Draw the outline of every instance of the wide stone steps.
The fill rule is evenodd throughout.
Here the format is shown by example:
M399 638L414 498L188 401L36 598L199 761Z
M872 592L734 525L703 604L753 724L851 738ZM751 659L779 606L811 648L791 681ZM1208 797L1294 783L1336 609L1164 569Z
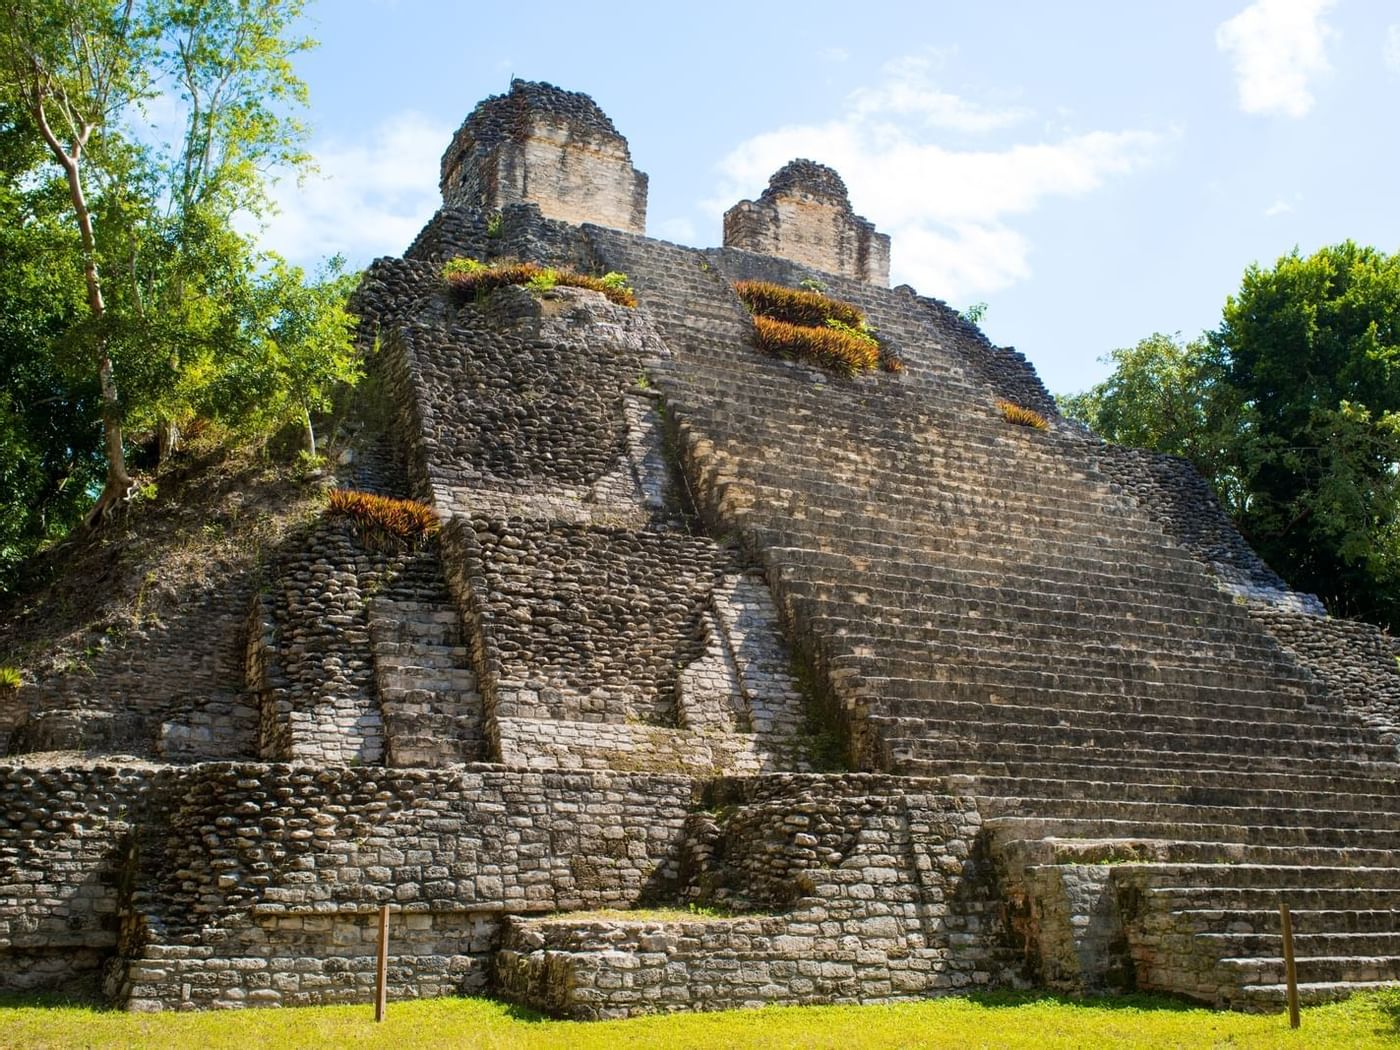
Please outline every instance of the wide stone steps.
M1318 743L1369 745L1373 738L1363 727L1347 728L1322 724L1305 725L1292 721L1240 720L1179 714L1137 713L1074 708L1056 698L1054 704L1039 707L922 697L900 697L892 692L890 680L867 679L865 685L875 694L880 717L923 720L935 728L1001 720L1020 725L1060 726L1067 725L1086 731L1105 729L1161 734L1165 733L1231 737L1264 740L1287 740L1291 745L1304 736L1309 746ZM933 683L900 683L924 689Z
M1142 730L1052 726L994 720L936 725L922 720L893 718L872 712L865 717L880 734L886 748L903 773L917 775L915 765L905 760L914 757L918 742L934 733L942 733L948 740L963 741L1010 738L1035 743L1119 750L1143 749L1149 751L1175 752L1231 756L1244 755L1290 759L1301 757L1342 760L1369 759L1382 762L1395 754L1392 746L1254 736L1238 737L1222 732L1162 732Z
M1372 957L1400 957L1400 913L1390 913L1391 928L1369 932L1298 933L1295 924L1294 943L1295 957L1338 957L1347 958ZM1232 958L1265 960L1282 957L1282 935L1277 933L1208 933L1196 935L1204 942L1215 946L1224 961Z
M1017 572L1016 593L1103 600L1108 599L1141 606L1145 591L1162 591L1169 600L1182 601L1174 585L1178 583L1210 607L1224 599L1213 579L1203 576L1198 566L1175 576L1143 572L1140 562L1109 572L1101 558L1095 566L1075 571L1048 561L1037 565L1034 578L1024 575L1024 563L991 565L947 558L943 552L929 552L928 560L906 561L898 573L883 571L883 564L850 554L824 551L809 547L787 547L772 545L763 551L771 561L802 573L811 582L876 596L898 596L929 605L935 600L923 597L928 590L950 586L1006 590L1009 570ZM1230 640L1233 644L1260 643L1247 636Z
M1091 801L1101 800L1223 806L1256 806L1279 810L1293 809L1323 811L1337 810L1371 812L1385 810L1400 813L1400 797L1393 795L1308 790L1281 784L1268 788L1230 784L1229 777L1220 777L1215 784L1125 783L1102 780L1072 780L1052 781L980 775L954 776L950 780L950 786L960 794L992 795L1011 797L1053 797Z
M1019 813L1007 816L1005 806L990 814L1002 827L1010 829L1012 820L1017 822L1016 834L1022 837L1095 838L1173 841L1222 844L1250 844L1283 848L1300 847L1333 849L1400 850L1400 833L1382 828L1362 827L1311 826L1300 821L1283 824L1243 824L1230 812L1214 818L1198 813L1194 818L1126 819L1098 815L1099 805L1084 805L1082 813L1056 816L1028 805Z
M1105 766L1088 763L1025 763L1012 765L966 758L924 763L924 776L958 777L959 793L1028 795L1049 794L1070 794L1083 789L1086 798L1098 796L1101 786L1120 791L1166 786L1183 791L1213 791L1220 788L1246 791L1284 790L1381 800L1375 804L1400 807L1400 781L1378 777L1371 778L1333 774L1305 774L1280 770L1254 771L1229 768L1205 768L1117 765ZM976 786L984 783L995 786L997 790L977 791ZM1028 790L1030 785L1043 785L1039 791ZM1013 785L1022 785L1015 790L1005 790ZM971 792L963 789L962 785L972 786Z

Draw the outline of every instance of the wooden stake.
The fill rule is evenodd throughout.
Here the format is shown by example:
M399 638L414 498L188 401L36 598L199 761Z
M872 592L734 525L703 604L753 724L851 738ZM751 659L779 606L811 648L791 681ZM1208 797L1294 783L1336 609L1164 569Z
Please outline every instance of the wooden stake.
M1280 904L1280 910L1283 951L1285 970L1290 1027L1296 1029L1300 1027L1300 1019L1296 965L1294 951L1293 932L1289 907L1285 904Z
M389 919L389 905L383 904L379 913L375 1013L375 1022L383 1022L385 1014L387 999L387 970Z

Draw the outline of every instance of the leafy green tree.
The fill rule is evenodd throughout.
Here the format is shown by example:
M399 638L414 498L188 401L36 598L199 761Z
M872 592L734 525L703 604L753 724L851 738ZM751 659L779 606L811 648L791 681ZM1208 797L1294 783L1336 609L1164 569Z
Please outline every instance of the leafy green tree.
M1187 458L1213 485L1226 510L1236 510L1243 502L1239 450L1234 439L1244 410L1233 389L1225 382L1216 351L1207 337L1184 342L1181 337L1155 333L1129 348L1114 349L1104 360L1115 367L1108 379L1084 392L1056 397L1062 414L1084 422L1104 438L1118 444L1160 451Z
M1395 544L1400 512L1400 258L1347 242L1302 257L1296 250L1266 270L1254 265L1246 272L1240 292L1227 301L1221 327L1212 339L1229 383L1250 412L1237 437L1246 471L1248 498L1238 517L1243 530L1264 556L1295 585L1321 594L1334 609L1400 625L1400 555Z
M319 278L309 281L303 271L271 255L267 269L253 289L247 305L247 350L226 368L211 392L225 420L267 433L293 422L301 424L305 451L314 456L318 451L312 416L329 408L336 387L355 383L361 376L360 361L351 341L355 320L344 308L359 275L344 274L342 258L332 258Z
M104 465L100 428L93 425L101 410L97 380L85 351L66 337L87 313L77 235L72 225L66 180L40 177L46 157L25 124L25 113L0 102L0 591L4 590L12 568L38 544L62 535L81 518L103 481Z
M6 101L18 101L66 179L77 230L89 316L93 324L92 357L100 384L107 465L105 485L91 513L99 519L126 497L131 488L123 447L121 413L111 356L101 328L106 311L93 218L84 177L89 156L101 156L104 135L126 109L150 91L146 37L134 17L134 0L116 4L99 0L12 0L5 4L0 40L3 75L0 88Z
M337 382L356 378L342 301L349 280L338 272L319 282L258 249L243 229L267 211L269 171L305 168L305 129L295 115L307 97L291 61L313 43L294 34L304 0L0 0L0 132L8 145L1 159L7 259L0 260L1 337L9 326L7 375L62 389L79 425L101 414L106 477L88 519L97 524L132 491L123 433L158 434L162 460L177 444L180 425L197 415L220 419L243 431L284 422L294 403L305 428ZM0 442L27 463L1 476L0 506L22 507L20 494L50 484L58 467L31 468L37 462L88 463L91 441L36 430L18 386L8 382ZM184 121L176 134L163 141L141 117L157 97L178 108ZM31 192L54 182L44 174L44 160L62 176L64 210ZM63 491L90 502L97 489L71 471ZM15 512L17 547L36 542L36 523ZM58 396L46 387L36 402L53 407ZM61 279L82 290L77 310ZM258 397L229 395L234 388L258 391ZM54 520L59 532L69 523L65 513ZM75 371L75 354L88 363Z
M1061 399L1062 411L1089 424L1108 440L1186 456L1211 481L1238 526L1260 553L1294 586L1321 595L1334 611L1400 627L1400 259L1347 241L1305 257L1295 250L1270 268L1249 267L1239 292L1227 301L1219 330L1189 344L1157 334L1113 355L1114 375L1089 391Z

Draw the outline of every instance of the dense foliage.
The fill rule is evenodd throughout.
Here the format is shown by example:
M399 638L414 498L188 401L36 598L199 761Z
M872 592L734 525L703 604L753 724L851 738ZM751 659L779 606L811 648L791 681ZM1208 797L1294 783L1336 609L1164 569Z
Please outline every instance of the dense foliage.
M138 490L126 463L130 453L164 459L178 448L181 431L196 420L212 421L239 435L263 435L298 422L314 451L313 414L324 409L332 390L359 377L344 301L353 282L333 259L315 279L258 247L252 230L269 207L267 188L272 171L293 172L306 161L296 109L305 102L305 87L292 71L291 59L312 45L290 33L303 0L12 0L0 25L0 591L15 564L38 546L63 536L87 515L95 522Z
M1347 241L1304 257L1295 250L1268 269L1252 266L1245 274L1240 291L1226 302L1220 329L1188 344L1158 335L1111 356L1117 370L1105 383L1062 401L1063 411L1090 424L1108 439L1186 456L1214 484L1224 506L1253 545L1293 586L1319 594L1334 611L1400 627L1400 259Z

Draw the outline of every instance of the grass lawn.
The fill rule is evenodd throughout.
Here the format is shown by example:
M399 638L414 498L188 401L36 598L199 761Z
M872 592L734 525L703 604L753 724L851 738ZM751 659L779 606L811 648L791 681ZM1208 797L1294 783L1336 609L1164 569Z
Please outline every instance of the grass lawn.
M676 1050L744 1047L860 1048L865 1047L979 1047L1076 1048L1164 1047L1297 1048L1400 1046L1400 993L1398 989L1304 1010L1302 1029L1290 1032L1285 1014L1249 1015L1208 1011L1165 999L1141 996L1075 1001L1040 995L991 995L864 1007L789 1007L588 1023L552 1021L504 1004L478 998L391 1003L386 1022L375 1026L370 1005L151 1015L121 1013L74 1006L9 1003L0 1006L0 1047L240 1048L378 1047L402 1050L421 1047L560 1048L564 1049L654 1047Z

